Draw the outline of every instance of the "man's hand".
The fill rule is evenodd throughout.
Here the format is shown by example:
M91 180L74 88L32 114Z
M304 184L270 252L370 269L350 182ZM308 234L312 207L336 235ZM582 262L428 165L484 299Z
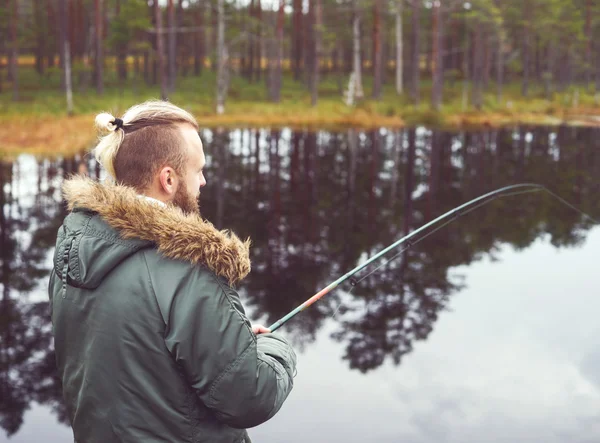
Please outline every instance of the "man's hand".
M267 328L262 325L258 324L254 324L256 325L252 325L252 331L256 334L267 333L271 332L270 329Z

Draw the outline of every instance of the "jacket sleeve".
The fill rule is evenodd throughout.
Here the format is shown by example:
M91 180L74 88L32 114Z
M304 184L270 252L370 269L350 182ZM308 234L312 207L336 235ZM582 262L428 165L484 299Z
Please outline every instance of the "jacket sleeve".
M256 335L252 332L250 322L246 317L237 292L211 273L206 271L189 273L176 290L170 309L165 340L167 347L204 404L213 411L219 420L234 428L247 428L259 425L274 416L282 406L292 389L296 366L296 355L288 342L280 335L271 333Z

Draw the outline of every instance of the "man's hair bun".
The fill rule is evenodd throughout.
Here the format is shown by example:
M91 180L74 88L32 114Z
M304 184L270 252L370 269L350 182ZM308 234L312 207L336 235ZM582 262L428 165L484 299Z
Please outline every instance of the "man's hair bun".
M108 113L101 113L96 116L95 121L96 127L100 130L104 131L109 132L115 131L116 126L113 122L115 121L115 117Z

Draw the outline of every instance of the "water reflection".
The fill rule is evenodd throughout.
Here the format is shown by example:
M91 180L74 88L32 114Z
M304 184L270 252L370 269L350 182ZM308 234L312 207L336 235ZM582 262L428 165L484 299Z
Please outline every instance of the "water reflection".
M201 204L203 215L219 226L253 238L253 270L241 290L251 311L265 316L268 323L276 320L343 273L408 232L469 199L502 186L524 181L542 183L591 214L600 214L598 198L600 169L599 130L593 129L524 127L494 131L459 133L413 129L390 131L319 133L270 130L210 131L202 132L208 163L208 186L203 191ZM591 225L576 213L539 194L499 200L454 222L359 282L334 292L284 326L299 346L310 346L332 314L337 326L331 337L345 349L344 358L352 369L367 372L390 360L398 365L417 340L426 340L449 300L464 284L451 270L494 254L503 243L522 250L546 234L557 248L581 245ZM27 294L44 292L56 230L65 214L59 191L63 179L73 172L99 174L97 164L86 155L69 159L50 160L27 157L2 162L0 170L0 245L2 298L0 312L0 424L9 436L21 427L24 412L33 401L51 406L62 423L67 419L61 402L60 383L55 376L48 305L44 297L32 299ZM372 266L359 275L359 279L375 270Z

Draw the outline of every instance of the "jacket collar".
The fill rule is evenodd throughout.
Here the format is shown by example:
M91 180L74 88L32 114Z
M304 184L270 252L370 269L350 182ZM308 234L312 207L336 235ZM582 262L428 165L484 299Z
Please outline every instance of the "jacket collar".
M79 175L65 181L63 185L63 194L70 210L77 208L87 209L97 213L124 238L135 238L152 242L156 244L160 253L169 258L187 261L191 263L204 265L216 274L226 279L232 285L240 281L250 272L251 266L249 256L250 239L243 242L234 234L225 230L219 231L213 225L196 214L185 214L178 208L170 204L162 206L141 198L134 189L122 185L101 183Z

